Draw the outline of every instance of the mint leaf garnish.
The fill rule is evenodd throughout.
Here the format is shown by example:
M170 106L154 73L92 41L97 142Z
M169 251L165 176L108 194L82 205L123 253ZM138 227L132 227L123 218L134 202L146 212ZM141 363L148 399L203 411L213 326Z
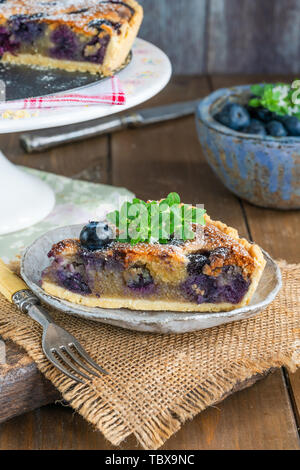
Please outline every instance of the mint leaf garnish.
M278 83L276 84L254 85L251 88L251 92L254 96L249 101L248 105L252 107L262 107L280 116L300 116L300 108L299 104L295 103L294 97L295 95L295 86L283 83Z
M260 97L262 96L264 91L264 87L260 85L252 85L251 87L251 91L253 95Z
M204 209L181 203L180 196L174 192L169 194L166 198L160 201L155 201L145 202L135 197L131 202L125 202L121 207L119 211L114 211L106 215L108 220L116 227L117 241L130 243L134 245L141 242L147 243L151 242L165 244L169 242L171 238L186 240L193 240L195 237L195 233L192 229L192 224L206 225L204 216L206 212Z
M176 192L171 192L173 193L169 193L166 200L170 207L173 205L178 204L181 202L180 197Z

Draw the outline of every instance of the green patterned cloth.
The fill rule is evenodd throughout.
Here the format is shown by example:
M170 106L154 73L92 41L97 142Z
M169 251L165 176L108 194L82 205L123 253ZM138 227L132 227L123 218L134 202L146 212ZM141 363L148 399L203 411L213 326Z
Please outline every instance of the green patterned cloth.
M85 223L89 220L98 220L104 217L107 212L118 208L120 202L128 199L130 200L134 195L129 191L124 188L119 188L107 185L91 183L72 179L45 172L24 168L24 170L40 178L47 183L55 191L56 203L54 209L45 219L31 227L23 230L6 235L0 236L0 256L5 262L9 262L22 253L26 247L43 234L52 229L61 226L65 226L74 224Z

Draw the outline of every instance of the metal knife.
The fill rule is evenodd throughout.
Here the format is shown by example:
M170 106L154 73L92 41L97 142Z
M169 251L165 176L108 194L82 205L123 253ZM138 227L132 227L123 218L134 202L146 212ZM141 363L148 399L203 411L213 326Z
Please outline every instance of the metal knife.
M169 120L173 120L194 113L199 100L185 102L139 110L119 116L106 118L107 119L96 120L82 124L82 123L66 127L51 129L37 133L30 133L21 135L20 142L25 151L29 153L38 152L64 144L81 140L96 136L113 132L126 128L133 128L140 127Z

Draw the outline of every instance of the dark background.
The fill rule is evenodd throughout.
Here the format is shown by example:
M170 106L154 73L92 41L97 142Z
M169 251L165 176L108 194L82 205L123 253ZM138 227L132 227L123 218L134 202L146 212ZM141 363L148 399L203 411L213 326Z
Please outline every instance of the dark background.
M149 40L163 49L171 59L175 73L182 74L218 73L239 74L251 73L300 74L300 0L139 0L145 11L145 19L139 36Z

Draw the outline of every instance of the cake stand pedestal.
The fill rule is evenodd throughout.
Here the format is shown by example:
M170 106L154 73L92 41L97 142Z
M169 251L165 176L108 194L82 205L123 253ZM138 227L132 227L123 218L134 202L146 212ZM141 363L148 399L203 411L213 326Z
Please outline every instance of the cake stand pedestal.
M0 235L17 231L33 225L47 216L53 208L55 203L54 191L44 182L20 169L7 160L0 150Z

